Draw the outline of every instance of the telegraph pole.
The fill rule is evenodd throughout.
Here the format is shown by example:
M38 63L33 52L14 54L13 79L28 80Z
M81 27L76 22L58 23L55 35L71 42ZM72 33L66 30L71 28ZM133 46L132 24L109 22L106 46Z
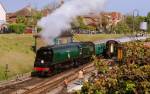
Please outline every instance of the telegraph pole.
M135 9L133 11L133 29L132 27L133 31L134 34L135 28L135 12L137 12L137 16L139 16L139 10Z

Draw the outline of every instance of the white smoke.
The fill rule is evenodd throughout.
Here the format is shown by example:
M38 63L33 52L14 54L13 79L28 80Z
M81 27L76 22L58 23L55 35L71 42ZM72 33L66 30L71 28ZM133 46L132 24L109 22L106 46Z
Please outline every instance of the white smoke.
M72 0L65 2L62 6L52 13L47 16L48 17L43 17L38 23L38 24L42 29L43 32L41 33L42 37L46 40L48 44L52 43L53 39L58 36L59 36L61 32L70 28L71 26L70 24L73 20L75 18L78 16L87 15L92 12L93 13L95 13L100 12L103 7L105 3L105 0Z

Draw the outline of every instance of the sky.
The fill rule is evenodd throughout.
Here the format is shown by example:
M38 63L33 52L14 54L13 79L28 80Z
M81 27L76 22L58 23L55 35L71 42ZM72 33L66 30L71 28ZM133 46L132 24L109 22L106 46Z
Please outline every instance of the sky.
M135 15L138 13L140 15L144 15L145 17L150 10L150 0L106 0L106 4L104 8L104 10L109 11L116 11L120 12L124 14L132 14L133 12L133 10L137 10L139 11L134 11ZM30 4L31 5L34 7L39 8L39 9L50 3L53 4L55 4L53 3L60 0L0 0L0 1L3 5L5 8L7 12L13 12L18 10Z

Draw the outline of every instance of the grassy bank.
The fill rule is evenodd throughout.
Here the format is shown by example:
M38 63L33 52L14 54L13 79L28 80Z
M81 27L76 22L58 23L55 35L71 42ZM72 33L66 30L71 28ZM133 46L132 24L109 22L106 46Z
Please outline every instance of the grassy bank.
M74 36L74 40L77 41L97 41L102 39L113 38L117 38L125 36L126 35L120 34L92 34L94 35L88 34L77 34Z
M8 75L9 77L14 76L14 75L23 73L31 71L33 65L34 57L35 56L32 50L33 40L33 39L32 35L21 35L11 34L9 35L0 35L0 55L1 53L0 58L0 80L5 79L5 76L4 76L6 64L8 64L8 71L9 69Z

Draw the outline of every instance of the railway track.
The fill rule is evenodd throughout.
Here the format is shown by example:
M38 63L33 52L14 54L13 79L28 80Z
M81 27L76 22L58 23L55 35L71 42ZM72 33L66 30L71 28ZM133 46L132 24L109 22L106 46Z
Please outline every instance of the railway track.
M84 65L81 67L74 70L70 71L65 74L59 75L59 77L49 80L40 84L29 90L28 90L22 94L45 94L50 91L60 86L63 86L63 82L65 78L67 78L69 82L74 80L77 79L78 73L78 71L84 68L84 69L86 72L84 73L88 73L92 71L93 70L94 70L93 64L87 64L89 65Z
M35 78L29 77L25 79L22 79L22 81L13 82L8 84L9 85L2 85L0 88L0 94L9 94L14 91L19 90L17 89L23 88L28 85L30 86L35 83L37 83L43 80L39 78Z
M63 81L67 76L68 81L72 81L76 79L78 75L78 71L84 68L84 71L85 69L86 73L88 73L93 70L94 70L93 63L88 63L90 64L86 64L80 67L75 69L71 69L61 73L53 76L51 77L45 78L41 78L29 77L28 80L18 83L10 85L7 85L3 87L0 87L0 94L45 94L45 93L50 91L58 87L63 85Z

